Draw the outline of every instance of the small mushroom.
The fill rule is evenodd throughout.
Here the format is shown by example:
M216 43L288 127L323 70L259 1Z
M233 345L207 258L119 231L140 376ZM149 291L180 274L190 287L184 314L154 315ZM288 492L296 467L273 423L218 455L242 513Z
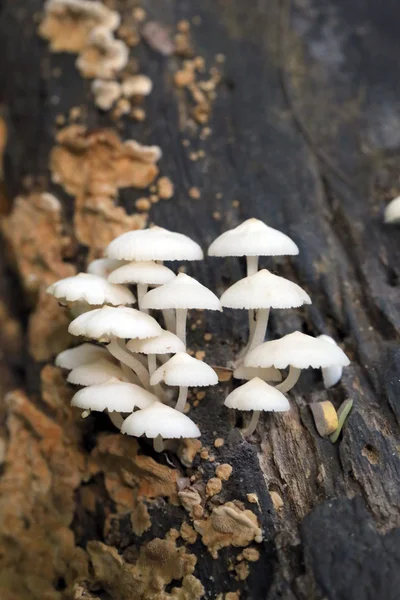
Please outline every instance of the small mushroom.
M329 389L338 383L342 377L343 367L338 365L333 365L322 369L322 375L325 389ZM322 334L317 338L332 344L337 345L334 339L328 335Z
M201 433L197 426L190 418L178 411L158 402L153 404L149 407L132 414L124 421L121 428L121 432L128 435L139 437L143 435L146 437L154 440L154 447L155 451L160 452L164 449L163 439L192 438L200 437Z
M222 311L220 302L216 295L193 278L183 273L179 273L172 281L164 285L149 291L144 297L142 303L142 307L146 309L176 309L176 333L181 340L186 344L186 327L187 313L188 309L204 309Z
M307 293L298 285L282 277L272 274L269 270L263 269L235 283L221 295L221 305L228 308L241 309L246 309L256 314L256 322L255 327L250 326L251 336L249 342L249 350L259 345L264 341L270 309L286 309L300 306L304 304L311 304L311 300Z
M189 386L202 387L218 384L218 377L215 371L208 365L202 361L196 359L183 352L179 352L156 370L150 378L150 384L155 385L163 381L170 386L180 386L179 394L175 408L178 411L183 411L186 401Z
M150 376L153 374L156 369L156 356L168 354L185 353L186 349L184 344L181 339L171 332L163 330L159 336L152 338L139 340L141 339L130 340L127 344L127 349L134 353L142 353L148 355L148 368Z
M123 261L105 258L100 259L96 259L89 263L87 270L88 273L107 279L111 272L126 263Z
M92 385L78 391L72 398L71 405L86 410L104 412L102 411L129 413L133 412L135 407L142 409L149 407L152 403L158 401L156 396L137 385L127 382L122 382L116 379L111 379L106 382L99 384Z
M111 242L107 248L106 253L107 257L122 260L151 261L199 260L203 260L203 253L199 245L188 237L182 234L169 231L160 227L153 227L148 229L131 231L121 235Z
M278 389L271 386L259 378L255 377L243 385L237 388L226 397L224 404L229 408L245 411L254 411L250 423L243 433L243 435L248 436L254 432L258 423L261 411L278 412L282 412L290 410L290 405L286 397Z
M394 199L386 206L384 214L384 223L398 223L400 220L400 196Z
M109 361L102 358L93 362L81 365L76 367L71 370L67 378L68 382L75 385L90 386L104 383L114 378L122 381L126 380L124 373L119 366Z
M103 359L112 361L112 358L105 348L89 343L85 343L64 351L57 355L55 362L56 366L64 369L71 370L79 366L87 364Z
M104 342L108 342L107 348L113 356L133 370L146 389L149 385L149 375L147 370L138 359L133 356L127 349L123 340L127 338L136 339L155 337L161 334L162 329L152 317L137 310L125 307L114 307L104 306L104 307L84 313L71 322L68 329L69 333L77 336L81 335Z
M108 278L108 282L116 284L137 284L137 292L139 309L142 309L142 300L148 289L149 285L157 286L165 284L172 280L176 277L175 273L167 267L154 261L140 261L138 262L131 262L122 266L113 271Z
M108 281L101 277L87 273L80 273L80 274L57 281L48 287L46 291L54 296L60 301L66 303L86 303L90 305L100 306L104 304L109 304L117 306L128 304L134 304L136 300L130 290L123 286L109 283Z
M267 342L251 350L246 356L244 360L244 366L249 367L269 367L273 366L279 369L283 369L290 366L288 377L280 384L277 387L280 391L285 392L289 391L296 383L300 375L302 369L310 367L315 368L323 368L335 365L340 366L345 366L349 365L349 360L340 347L297 331L287 335L277 340Z
M297 246L290 237L276 229L270 227L261 221L255 218L250 218L235 228L224 233L214 240L208 250L209 256L222 257L233 256L237 257L246 256L247 262L247 276L255 274L258 269L258 256L265 256L290 255L296 255L300 252Z

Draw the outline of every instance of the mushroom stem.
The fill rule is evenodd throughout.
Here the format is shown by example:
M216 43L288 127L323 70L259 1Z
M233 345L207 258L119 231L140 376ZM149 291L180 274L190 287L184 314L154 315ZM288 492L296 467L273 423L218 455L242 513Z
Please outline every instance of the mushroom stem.
M128 382L136 384L140 383L139 379L135 373L133 373L131 369L124 363L120 361L120 365L123 372Z
M118 340L114 336L110 341L110 342L107 346L108 351L118 360L130 367L133 371L138 377L142 385L147 389L149 389L149 375L147 370L139 360L135 357L126 349L125 344L122 340Z
M162 312L166 329L171 332L174 332L176 327L175 315L174 314L173 309L163 309Z
M258 270L258 256L248 256L246 257L247 269L247 276L250 276L255 274Z
M186 403L188 391L188 387L186 386L181 386L180 389L179 394L175 408L177 410L181 412L183 412Z
M176 334L182 341L186 346L186 329L187 313L187 309L176 309Z
M137 286L138 306L139 310L147 314L148 310L142 308L142 303L144 295L147 293L148 288L148 284L138 283Z
M157 367L156 362L156 355L154 354L148 354L147 358L148 362L148 368L149 376L151 377L152 373L153 374Z
M255 430L257 426L259 420L260 414L261 411L253 411L253 413L250 421L246 429L243 430L243 436L247 437L251 435Z
M124 420L120 413L112 411L113 412L108 412L108 415L111 421L115 427L119 430L121 429L122 424Z
M163 439L161 435L159 435L153 439L153 447L155 451L160 453L161 452L164 450L164 444Z
M301 370L291 365L289 371L289 373L287 377L283 382L276 386L276 390L277 389L282 392L287 392L292 389L297 382L300 376L301 372Z
M258 309L256 317L256 325L252 336L250 340L248 351L260 345L264 342L266 330L267 328L270 310L268 309Z

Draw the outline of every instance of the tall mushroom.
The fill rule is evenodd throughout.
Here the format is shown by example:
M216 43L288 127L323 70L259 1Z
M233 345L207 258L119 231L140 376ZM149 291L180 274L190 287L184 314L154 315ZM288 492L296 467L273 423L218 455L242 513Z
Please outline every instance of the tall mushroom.
M337 346L323 340L296 331L281 338L273 341L269 341L253 349L246 356L243 363L247 367L269 367L273 366L279 369L290 367L288 377L276 388L283 392L287 392L296 384L302 369L310 367L315 368L323 368L335 365L340 366L347 366L350 362L342 350Z
M164 448L163 439L192 438L198 438L201 434L199 428L190 418L178 411L158 402L153 404L149 407L132 414L126 418L121 427L121 432L128 435L139 437L143 435L148 438L153 439L154 448L157 452L161 452Z
M183 411L185 406L189 386L203 387L218 384L218 378L217 373L208 365L202 361L196 359L183 352L179 352L154 372L150 379L150 384L155 385L163 381L170 386L179 386L179 394L175 408L178 411Z
M157 286L165 284L172 280L176 277L175 273L167 267L154 261L140 261L129 263L119 267L110 274L108 278L109 282L115 284L137 284L137 292L139 309L144 310L142 306L142 300L148 289L149 285L153 286Z
M144 387L149 388L149 375L147 370L138 359L133 356L126 348L124 339L145 338L155 337L161 333L161 328L155 320L150 316L132 308L103 306L104 307L84 313L70 323L68 331L73 335L80 335L108 343L107 348L114 357L132 369L136 373Z
M304 304L311 304L311 300L307 293L298 285L282 277L273 274L269 271L264 269L241 280L234 284L223 293L221 297L221 303L223 307L256 311L256 325L249 340L249 350L259 345L264 341L269 315L270 309L286 309L300 306Z
M188 309L204 309L222 311L220 302L216 295L193 278L183 273L179 273L172 281L164 285L149 291L144 297L142 303L142 307L146 309L176 309L176 334L186 345L186 327L187 313Z
M232 408L243 411L254 411L251 420L247 428L243 431L243 435L248 436L254 432L258 423L261 411L278 412L282 412L290 410L290 405L287 399L282 392L268 384L260 378L256 377L232 391L226 398L224 403L228 408Z

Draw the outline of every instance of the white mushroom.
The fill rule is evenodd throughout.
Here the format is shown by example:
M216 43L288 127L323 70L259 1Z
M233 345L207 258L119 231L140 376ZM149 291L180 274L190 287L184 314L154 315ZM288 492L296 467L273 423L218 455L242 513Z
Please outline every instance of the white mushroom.
M260 220L254 218L250 218L237 227L222 234L209 246L208 253L211 256L223 257L232 256L246 256L247 260L247 276L251 275L257 272L258 268L258 256L265 256L290 255L296 255L300 252L297 246L286 234L268 226Z
M84 343L73 348L68 349L58 354L55 360L56 366L65 369L71 370L79 366L94 362L99 359L103 359L112 361L112 358L104 347L88 343Z
M87 270L88 273L102 277L107 279L111 272L126 263L123 261L105 258L100 259L96 259L89 263Z
M147 291L149 285L163 285L175 278L176 276L172 270L165 266L152 261L141 261L137 262L131 262L120 267L113 271L108 278L108 282L115 284L137 284L137 289L139 309L142 309L142 300Z
M85 44L76 61L76 65L82 76L86 78L91 78L108 79L112 78L127 65L129 54L129 47L121 40L115 39L112 33L106 27L96 27L90 33Z
M297 331L276 340L267 342L251 350L246 356L244 360L244 365L254 367L269 367L273 366L279 369L283 369L291 366L287 379L276 387L283 392L289 391L296 383L300 375L301 369L310 367L315 368L323 368L335 365L340 366L345 366L349 365L349 360L342 350L337 346L325 341L302 333Z
M179 233L169 231L160 227L153 227L148 229L131 231L121 235L111 242L107 248L106 255L110 258L133 261L132 260L143 261L154 260L158 261L193 260L203 260L203 253L199 245L187 236Z
M130 340L127 344L127 349L134 353L142 353L148 355L148 368L150 376L152 375L156 368L156 355L173 354L187 351L185 345L180 338L171 332L162 330L161 334L154 338Z
M108 281L101 277L87 273L80 273L80 274L57 281L48 287L46 291L54 296L59 300L66 303L80 302L84 302L90 305L94 305L99 306L105 304L110 304L116 306L135 303L135 297L126 287L109 283Z
M398 223L400 220L400 196L394 199L386 206L384 214L384 223Z
M92 83L91 89L94 96L95 101L95 105L100 109L104 111L109 111L112 107L114 103L121 95L121 88L120 84L115 81L111 81L100 79L95 79Z
M179 352L154 372L150 379L150 384L155 385L163 381L170 386L179 386L180 390L175 409L179 411L183 411L186 401L189 386L203 387L218 384L218 378L217 373L208 365L202 361L196 359L183 352Z
M73 335L81 335L108 343L107 348L113 356L132 369L136 373L144 387L149 387L149 376L147 370L138 359L128 352L123 340L127 338L136 339L155 337L161 334L162 329L152 317L137 310L125 307L113 307L106 306L84 313L70 323L68 331Z
M128 77L121 83L122 93L125 97L130 98L134 96L146 96L150 94L152 90L153 86L151 79L145 75L139 74Z
M87 410L101 412L105 410L109 412L116 411L116 412L131 413L136 406L141 409L145 409L158 400L156 396L137 385L127 382L122 382L116 379L110 379L107 382L86 387L77 392L72 398L71 405L77 407Z
M71 370L67 378L68 382L75 385L90 386L104 383L114 378L122 381L126 380L125 376L121 368L117 365L105 359L99 359L97 361L81 365L76 367Z
M224 404L229 408L245 411L253 411L252 419L243 434L247 436L253 433L257 425L261 411L277 412L281 412L290 410L290 405L287 399L282 392L268 384L260 378L255 377L243 385L237 388L226 397Z
M342 377L343 367L338 365L333 365L322 369L322 375L325 389L327 389L332 387L338 383ZM318 339L323 340L332 344L337 345L334 339L327 335L323 334L319 336L318 335Z
M256 324L254 328L250 326L251 335L249 342L249 349L258 346L264 341L270 309L286 309L300 306L304 304L311 304L311 300L307 293L298 285L282 277L272 274L269 270L264 269L254 274L242 279L226 290L221 297L221 303L223 307L256 311Z
M233 372L233 378L238 379L250 380L256 377L260 378L264 381L281 382L282 380L282 375L280 371L274 367L264 368L245 367L242 362Z
M149 407L144 409L130 415L123 423L121 428L121 432L129 435L139 437L143 435L146 437L154 440L154 449L160 453L163 449L163 439L192 438L196 438L201 435L200 431L195 423L188 417L180 412L161 403L154 403Z
M216 295L193 278L183 273L179 273L172 281L164 285L149 291L144 297L142 303L142 307L146 309L170 309L174 308L176 311L176 333L181 340L186 344L186 327L187 313L188 309L204 309L221 311L221 305L219 300Z

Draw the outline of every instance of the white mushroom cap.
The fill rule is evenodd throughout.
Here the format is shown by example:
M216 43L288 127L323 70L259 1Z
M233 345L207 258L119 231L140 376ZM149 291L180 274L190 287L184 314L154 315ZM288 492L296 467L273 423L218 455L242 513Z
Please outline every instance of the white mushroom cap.
M349 360L342 350L337 346L323 340L296 331L281 338L273 341L269 341L264 343L250 351L245 357L244 362L244 366L263 367L267 367L274 366L279 369L287 368L289 365L301 369L310 367L315 368L327 367L332 365L345 366L349 365Z
M256 377L260 378L264 381L281 382L282 380L282 376L281 372L277 369L273 367L264 368L258 367L246 367L243 363L234 370L233 375L234 379L239 379L250 380Z
M254 274L244 278L234 284L223 293L221 297L221 303L223 307L239 309L254 309L267 308L286 309L300 306L304 304L311 304L311 300L307 293L299 286L291 281L279 276L272 274L269 270L263 269Z
M107 256L111 258L130 261L135 260L166 260L170 261L179 260L203 260L203 252L201 247L187 236L179 233L169 231L160 227L151 227L153 228L142 230L137 230L125 233L118 237L110 243L106 251Z
M123 286L112 284L102 277L86 273L80 273L80 274L60 280L54 283L47 288L47 293L51 294L61 301L70 302L85 302L92 305L96 305L111 304L116 306L135 303L135 298L131 291Z
M105 306L101 308L89 311L81 315L71 322L68 329L69 333L77 336L81 335L94 339L108 339L111 337L124 338L142 338L155 337L161 334L162 330L154 318L135 309L124 307L113 307Z
M384 223L395 223L400 221L400 196L394 199L386 206L384 214Z
M247 220L237 227L222 234L211 244L208 250L208 255L221 257L230 256L265 256L288 255L296 255L300 252L297 246L286 234L268 226L258 219L252 218Z
M163 285L175 278L176 276L172 270L165 266L152 261L141 261L139 262L131 262L120 267L113 271L108 278L109 282L117 284L132 283L155 285Z
M58 354L55 360L56 366L65 369L71 370L82 365L94 362L99 359L103 359L113 361L111 356L107 349L90 343L85 343L72 348L68 349Z
M142 409L146 408L154 402L158 400L156 396L137 385L126 382L122 382L116 379L111 379L105 383L89 386L77 392L72 398L71 405L84 409L96 411L102 411L133 412L135 407Z
M75 385L88 386L105 383L106 382L113 378L121 380L126 380L125 376L121 368L117 365L107 360L102 359L95 362L82 365L75 368L70 372L67 378L68 382Z
M164 285L149 291L143 298L142 304L142 308L147 309L166 309L170 308L181 309L204 309L221 311L221 305L219 300L216 295L193 278L183 273L179 273L173 280Z
M236 389L227 396L224 403L226 407L246 411L263 411L282 412L290 410L290 405L287 399L282 392L257 377L256 377Z
M325 389L329 389L338 383L341 379L343 370L342 366L334 365L322 369L322 375ZM319 336L318 335L318 339L323 340L334 345L337 345L335 340L331 337L327 335L323 334Z
M163 330L159 336L152 338L141 340L131 340L127 343L127 347L131 352L147 354L175 354L180 352L184 353L186 349L185 345L180 338L171 332Z
M218 377L216 372L208 365L202 361L196 359L183 352L176 354L164 364L157 369L153 374L150 380L151 385L155 385L163 381L170 386L193 386L200 387L218 384Z
M111 272L126 263L122 261L106 258L100 258L102 259L97 259L90 262L87 268L87 272L90 274L96 275L107 279Z
M164 404L159 402L153 404L149 407L132 414L123 422L121 429L122 433L138 437L144 435L148 438L155 438L159 436L165 439L186 438L196 438L201 435L200 431L196 424L188 417L181 412L175 410Z

